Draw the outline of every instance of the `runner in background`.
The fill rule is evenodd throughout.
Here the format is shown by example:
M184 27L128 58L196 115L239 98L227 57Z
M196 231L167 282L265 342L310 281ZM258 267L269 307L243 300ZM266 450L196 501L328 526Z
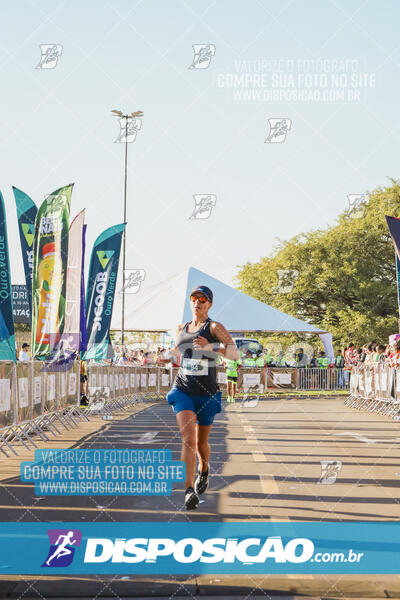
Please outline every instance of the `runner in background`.
M208 314L213 302L213 293L207 286L199 286L190 293L190 304L193 316L191 321L178 326L176 344L164 357L164 361L176 360L177 355L182 357L181 364L173 386L167 396L167 401L173 408L182 439L181 460L186 463L185 504L187 510L195 509L199 502L199 495L206 491L209 481L209 463L210 447L208 441L215 415L221 411L221 393L218 386L216 372L217 359L220 354L230 360L238 361L239 355L235 342L222 324L211 320ZM196 477L196 453L198 458L198 472Z
M227 379L227 402L235 403L235 398L237 386L238 374L238 369L241 364L240 357L237 361L224 358L223 363L225 367Z

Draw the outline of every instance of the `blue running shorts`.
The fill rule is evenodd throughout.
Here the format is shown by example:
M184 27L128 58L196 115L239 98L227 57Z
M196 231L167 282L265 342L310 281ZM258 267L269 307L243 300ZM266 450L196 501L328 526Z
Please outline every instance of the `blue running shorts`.
M173 387L167 395L167 401L173 408L175 414L176 414L184 410L192 410L197 416L197 423L202 426L208 426L213 423L215 415L221 411L221 406L222 394L220 391L212 396L196 396L190 395L176 387Z

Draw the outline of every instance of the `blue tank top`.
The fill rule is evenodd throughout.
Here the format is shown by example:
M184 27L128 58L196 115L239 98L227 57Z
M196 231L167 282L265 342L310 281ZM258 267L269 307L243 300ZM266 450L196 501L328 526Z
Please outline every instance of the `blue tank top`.
M218 341L212 334L210 330L211 318L207 318L201 329L193 333L188 332L188 322L184 325L177 339L177 345L181 353L181 365L175 380L174 385L186 393L195 396L211 396L218 392L219 388L216 378L216 366L218 357L215 353L202 350L195 350L193 347L193 340L199 336L206 338L208 342L213 343Z

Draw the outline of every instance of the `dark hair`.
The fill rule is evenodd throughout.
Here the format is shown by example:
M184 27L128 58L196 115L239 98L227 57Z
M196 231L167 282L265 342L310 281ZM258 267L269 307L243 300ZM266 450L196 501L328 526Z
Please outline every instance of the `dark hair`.
M395 348L397 352L398 351L400 350L400 340L397 340L395 344Z
M354 343L350 342L352 343L349 343L348 348L350 348L354 347Z
M387 349L386 348L384 345L380 344L377 346L377 350L381 352L383 352Z

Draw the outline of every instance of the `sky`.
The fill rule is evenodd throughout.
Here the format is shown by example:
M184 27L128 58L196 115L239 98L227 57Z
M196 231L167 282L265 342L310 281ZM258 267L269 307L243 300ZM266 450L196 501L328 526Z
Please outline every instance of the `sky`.
M0 188L6 204L13 284L24 282L12 185L24 190L38 204L60 186L74 182L71 217L85 207L87 226L87 265L94 240L106 227L123 221L124 144L116 143L120 125L110 110L141 111L145 112L134 142L128 145L127 269L145 269L144 289L193 265L231 285L240 266L271 254L275 242L312 229L328 227L348 205L348 194L361 194L387 184L389 177L398 177L400 43L397 36L400 8L398 1L324 0L202 0L24 1L1 0L0 7L1 24L0 59L2 98L0 117ZM60 54L53 68L39 68L42 44L58 45ZM210 210L194 214L195 196L211 198ZM199 51L209 45L204 61L198 61Z

